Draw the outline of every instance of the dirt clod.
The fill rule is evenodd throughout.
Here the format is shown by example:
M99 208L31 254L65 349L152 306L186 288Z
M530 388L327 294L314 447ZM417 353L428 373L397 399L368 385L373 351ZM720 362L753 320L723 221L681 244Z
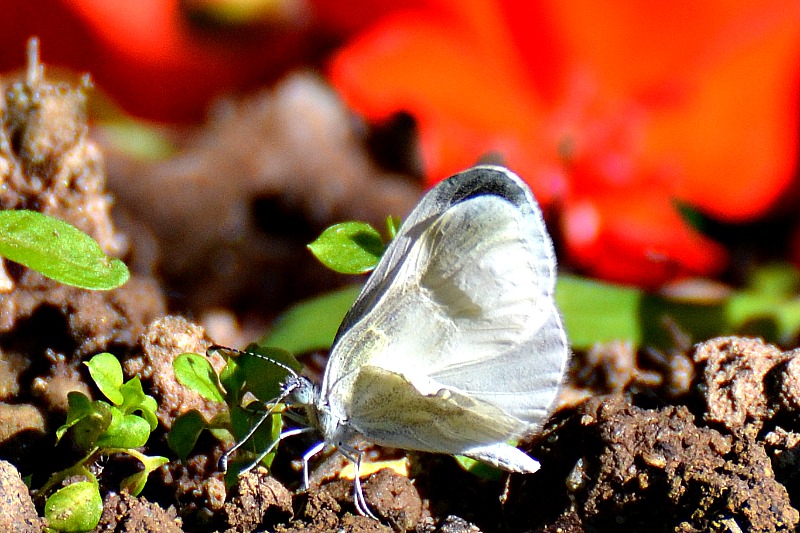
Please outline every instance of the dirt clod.
M232 492L229 500L224 507L224 513L227 517L228 533L249 532L289 520L293 517L292 500L292 494L281 484L275 479L269 476L266 469L260 467L241 476L236 487Z
M706 421L722 424L732 431L742 430L745 425L751 425L754 430L760 429L764 422L775 414L778 406L769 396L770 387L768 383L769 375L774 369L794 356L793 352L784 352L760 340L734 337L723 337L699 344L694 353L694 361L703 365L703 379L707 409L704 417ZM791 405L793 396L791 386L787 386L785 398Z
M796 350L789 353L791 356L781 370L783 370L778 377L779 383L778 395L780 404L785 410L795 413L800 412L800 356L800 351Z
M43 530L44 522L39 518L27 488L16 468L6 461L0 459L0 505L3 510L0 514L0 531L23 533L38 533Z
M148 533L156 531L164 533L183 533L181 519L176 517L175 509L166 510L142 498L134 497L126 493L109 493L103 500L103 512L99 523L93 532L98 533L108 532L123 533Z
M397 530L402 531L415 529L423 515L422 499L410 479L397 473L390 469L382 469L363 482L363 490L365 497L373 512L379 517L385 520Z
M23 432L32 432L42 435L45 430L45 421L40 411L34 406L30 404L9 404L0 402L0 420L2 423L0 426L0 443L4 443L8 440Z
M200 326L192 323L181 317L173 316L166 316L150 324L141 339L142 353L128 359L124 362L123 367L127 375L136 375L149 384L152 393L159 403L157 413L160 423L169 429L175 417L192 409L199 410L206 420L210 420L222 409L221 405L205 399L196 392L178 383L173 370L173 360L183 353L194 353L205 355L211 341L206 338L204 329ZM208 358L218 373L223 367L225 362L220 355L211 353Z
M796 525L800 516L792 506L785 488L775 480L771 465L764 448L749 437L736 437L724 435L714 429L697 427L692 414L684 407L667 407L657 410L640 409L618 398L590 400L582 410L581 421L587 432L584 437L591 445L586 448L582 459L586 480L572 496L587 529L626 531L707 531L723 520L733 519L745 531L783 531ZM588 454L596 444L598 450Z
M429 518L422 521L416 528L416 533L481 533L481 530L475 525L459 517L450 515L446 517L437 525L433 519Z
M306 500L300 517L303 521L296 521L292 523L292 529L286 529L287 533L294 531L312 530L316 529L321 531L330 530L336 528L340 520L338 516L342 509L334 497L329 491L316 488L311 488L308 492Z

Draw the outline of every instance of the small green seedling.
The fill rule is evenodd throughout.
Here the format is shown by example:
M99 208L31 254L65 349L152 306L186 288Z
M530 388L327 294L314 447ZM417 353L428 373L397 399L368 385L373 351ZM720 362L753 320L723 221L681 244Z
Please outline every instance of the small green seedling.
M314 241L308 245L309 249L319 261L329 268L337 272L347 274L361 274L369 272L375 267L383 254L386 246L379 232L372 226L364 222L351 221L334 225L328 228ZM387 231L390 240L395 237L399 221L390 215L387 219Z
M273 361L299 372L301 365L289 352L276 348L263 347L253 344L241 352L220 348L213 348L226 354L227 364L218 375L207 358L197 354L187 353L178 356L173 364L176 379L208 400L226 404L228 408L210 421L206 421L200 413L193 410L183 414L175 420L167 438L169 447L182 459L186 459L204 430L209 430L214 437L229 444L246 439L246 443L240 447L234 461L229 464L226 474L226 483L231 487L240 473L259 463L269 467L274 457L274 449L283 426L282 419L283 407L273 403L279 395L281 385L289 373ZM269 423L261 424L268 417Z
M93 290L108 290L116 288L128 281L130 275L126 266L122 261L107 256L96 241L70 224L59 219L35 211L23 210L0 210L0 256L28 267L47 277L65 284Z
M136 449L144 446L158 422L156 417L157 403L153 397L145 394L138 376L124 383L121 365L114 355L102 352L85 363L98 388L111 403L100 400L92 400L80 392L69 392L67 422L56 430L57 444L66 434L70 435L74 445L84 453L83 458L71 467L53 474L44 486L37 491L37 497L47 497L44 508L49 528L53 531L72 532L91 530L98 524L102 510L102 500L97 479L89 468L102 456L126 454L140 461L144 469L122 480L121 488L136 496L143 488L150 473L169 461L165 457L145 455ZM74 477L83 479L53 491L61 482Z
M371 225L361 222L345 222L329 227L313 242L307 245L314 255L329 268L340 273L353 273L358 274L370 271L378 261L383 252L383 242L379 233Z

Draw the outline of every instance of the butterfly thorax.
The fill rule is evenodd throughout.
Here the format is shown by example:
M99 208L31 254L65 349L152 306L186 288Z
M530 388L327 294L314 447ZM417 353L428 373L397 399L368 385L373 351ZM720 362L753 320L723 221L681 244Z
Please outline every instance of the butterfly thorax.
M357 432L348 422L346 418L332 409L324 397L320 394L314 407L314 415L316 419L317 426L323 435L326 442L340 448L350 442Z

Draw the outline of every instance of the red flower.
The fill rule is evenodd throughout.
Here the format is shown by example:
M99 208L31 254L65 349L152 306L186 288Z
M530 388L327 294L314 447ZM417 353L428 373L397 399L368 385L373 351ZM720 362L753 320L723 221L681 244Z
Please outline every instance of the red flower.
M198 21L200 10L235 11L237 1L245 8L255 5L245 0L0 0L0 71L21 68L25 62L25 43L30 36L40 36L42 60L48 67L63 66L79 73L89 72L97 86L109 94L130 113L145 118L164 121L198 120L204 116L212 99L219 95L259 86L276 78L288 68L319 54L322 49L393 9L413 5L414 0L395 2L371 2L369 8L359 10L358 16L345 17L354 10L353 0L310 0L306 2L278 0L264 4L266 10L258 20L241 20L227 28L222 20Z
M488 154L500 154L507 165L528 180L541 203L561 206L564 246L573 263L607 279L653 285L678 276L715 273L725 267L726 252L688 226L676 211L676 202L687 203L716 218L739 222L762 214L788 185L796 166L800 85L800 3L779 1L740 1L616 3L536 1L442 0L436 6L388 16L340 51L331 65L330 78L348 103L371 120L380 121L401 110L412 113L418 123L422 161L427 175L433 182L471 165Z

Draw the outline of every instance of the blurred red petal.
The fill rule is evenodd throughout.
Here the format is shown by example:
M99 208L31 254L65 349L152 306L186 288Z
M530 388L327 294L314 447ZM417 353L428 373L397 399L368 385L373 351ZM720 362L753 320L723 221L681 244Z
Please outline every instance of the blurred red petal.
M777 0L714 0L703 2L659 0L645 4L631 2L602 4L586 0L567 3L549 2L552 17L557 20L568 60L579 68L586 68L600 81L605 99L625 99L643 106L650 114L640 166L673 182L672 193L713 215L727 220L741 220L762 214L787 186L796 168L800 90L800 3Z
M531 94L522 60L509 49L505 34L481 43L487 46L476 46L475 35L465 31L460 22L441 18L428 12L412 12L389 17L358 38L336 55L330 66L330 79L347 102L370 120L380 121L399 111L408 111L418 120L426 175L436 181L475 163L478 159L507 145L519 145L519 139L530 139L542 117L542 106ZM481 31L488 38L493 32L488 21Z
M569 52L562 27L559 25L554 2L546 0L498 0L507 31L505 37L525 60L525 69L531 83L531 87L544 102L555 105L563 93L570 69L575 66L570 62ZM561 2L560 5L570 5Z
M573 263L605 279L647 286L656 286L667 280L688 276L717 274L723 269L727 260L725 251L717 244L703 237L689 226L679 215L664 194L654 194L654 191L635 190L602 197L584 198L570 202L562 214L562 231L565 238L566 252Z
M274 80L289 68L318 55L320 50L389 11L420 3L415 0L401 0L397 3L378 2L360 7L354 15L352 2L278 0L299 6L294 18L272 27L227 30L223 27L201 26L188 18L181 0L24 0L0 0L0 71L22 68L25 58L25 43L30 36L40 36L42 59L48 67L65 67L78 73L89 72L98 87L108 93L129 113L152 120L171 121L199 120L205 116L211 100L220 95L259 86Z
M701 74L686 81L694 84L678 113L654 113L653 123L648 132L647 163L665 167L673 174L675 195L716 217L734 221L751 219L765 212L790 183L796 170L800 101L800 4L780 4L781 8L739 21L748 31L740 27L721 36L716 57L706 57Z
M531 118L540 115L539 107L516 71L523 68L521 63L509 61L492 61L492 49L476 48L471 36L463 33L459 25L451 25L426 13L415 12L392 16L359 37L333 59L330 69L330 78L346 100L370 119L384 119L393 113L403 110L423 114L432 111L442 117L449 115L458 117L467 127L485 127L491 132L500 128L523 132L531 132ZM516 68L510 68L509 63L514 63Z

